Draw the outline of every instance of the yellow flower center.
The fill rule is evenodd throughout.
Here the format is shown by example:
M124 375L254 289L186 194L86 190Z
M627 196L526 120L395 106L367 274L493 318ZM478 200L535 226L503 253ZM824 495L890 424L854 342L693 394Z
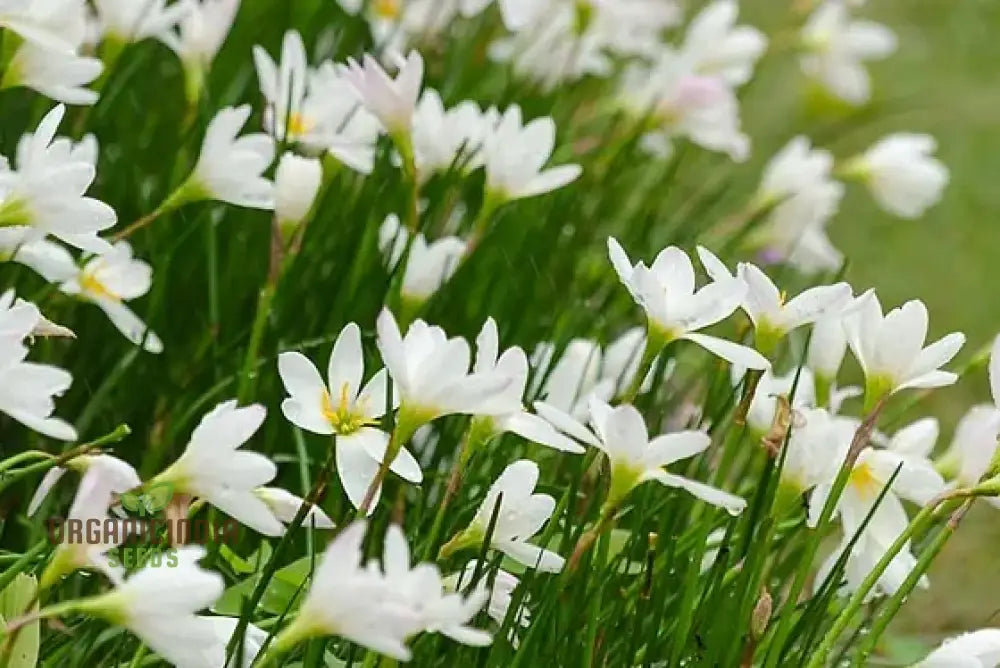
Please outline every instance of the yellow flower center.
M305 116L299 113L293 111L288 118L288 132L290 136L300 136L310 130L312 125Z
M84 291L95 296L99 296L111 299L115 301L121 301L121 297L109 289L91 272L82 272L79 282Z
M399 18L402 12L402 0L374 0L372 7L375 15L379 18L389 20L394 20Z
M875 474L871 466L866 463L862 463L854 468L850 476L849 482L858 493L863 496L869 498L877 496L881 492L882 486L882 481Z
M362 412L357 411L350 400L350 387L348 383L344 383L341 387L340 395L336 406L333 405L329 392L324 391L322 399L322 414L329 422L337 433L344 435L354 433L363 427L375 425L377 421L367 418ZM363 405L357 407L363 408Z

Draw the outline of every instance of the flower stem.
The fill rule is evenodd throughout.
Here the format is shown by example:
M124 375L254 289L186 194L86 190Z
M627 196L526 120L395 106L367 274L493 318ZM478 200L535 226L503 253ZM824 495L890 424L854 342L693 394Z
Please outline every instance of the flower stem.
M452 467L444 494L439 504L426 544L424 555L425 562L431 560L436 548L436 544L442 528L444 517L451 501L457 493L461 485L462 479L462 471L471 456L473 448L473 425L470 424L464 436L459 453Z
M253 398L254 382L256 378L255 370L267 320L276 289L276 283L269 281L259 292L255 317L252 326L250 339L240 376L240 381L237 394L238 399L241 404L245 404Z
M566 570L567 574L573 573L578 566L582 558L593 545L598 538L613 527L614 523L614 517L617 510L616 506L605 503L602 509L598 523L582 535L578 541L570 558L567 564Z
M388 473L390 466L413 431L402 425L403 419L397 419L397 423L391 435L383 460L380 464L375 476L369 486L358 509L357 517L366 517L368 514L377 492L383 483ZM409 433L402 433L406 428Z

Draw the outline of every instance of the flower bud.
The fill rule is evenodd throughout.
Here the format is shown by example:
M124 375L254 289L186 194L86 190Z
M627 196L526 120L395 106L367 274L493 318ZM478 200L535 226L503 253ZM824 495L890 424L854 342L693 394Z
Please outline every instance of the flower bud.
M286 152L280 160L275 177L275 211L278 222L284 227L296 227L307 218L318 193L322 178L322 168L319 160L312 158L304 158Z

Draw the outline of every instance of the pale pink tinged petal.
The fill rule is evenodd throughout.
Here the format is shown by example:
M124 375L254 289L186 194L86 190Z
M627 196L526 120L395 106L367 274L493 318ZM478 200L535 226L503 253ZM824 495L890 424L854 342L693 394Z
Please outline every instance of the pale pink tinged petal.
M356 443L349 437L341 437L337 442L335 455L338 474L346 495L355 508L360 508L369 486L376 476L380 464L367 453L362 443ZM376 493L369 509L369 515L376 509L381 492L381 485Z
M753 349L721 338L695 333L689 333L681 337L699 345L715 355L735 365L757 370L764 370L770 368L770 362L762 355Z
M35 514L52 489L66 472L67 469L57 466L47 471L30 501L26 513L30 517Z
M710 437L703 432L691 430L662 435L652 439L647 450L644 454L644 462L647 466L658 468L665 466L677 461L689 458L705 450L711 443Z
M337 401L346 386L348 399L353 400L359 393L364 370L363 354L360 330L356 323L349 323L341 332L336 341L332 350L328 365L328 384L332 398Z
M708 503L722 508L732 515L739 515L746 508L746 501L740 497L728 493L711 486L660 470L650 473L648 477L666 486L684 489L696 497Z
M605 446L585 426L567 413L544 402L538 401L533 404L535 409L540 416L560 431L584 443L603 450Z

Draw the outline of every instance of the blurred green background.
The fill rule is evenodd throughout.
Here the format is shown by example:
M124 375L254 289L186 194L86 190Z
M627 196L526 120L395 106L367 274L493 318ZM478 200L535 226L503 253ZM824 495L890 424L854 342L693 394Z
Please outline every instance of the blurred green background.
M925 301L931 314L931 334L934 338L956 329L969 336L964 359L1000 332L1000 299L997 295L996 263L1000 257L1000 235L994 230L1000 218L1000 128L997 118L1000 107L1000 2L989 0L872 0L854 13L889 25L899 37L898 53L872 66L875 96L871 110L856 118L825 120L826 132L810 132L814 140L842 157L864 148L887 131L927 131L938 139L940 157L951 169L951 180L943 201L919 221L896 220L879 211L867 193L852 186L829 230L832 238L850 259L847 277L858 290L875 286L886 308L916 297ZM931 590L915 594L897 625L898 631L931 636L999 624L1000 598L995 592L1000 581L1000 516L995 509L979 503L931 571ZM801 79L795 59L781 50L770 53L746 96L747 128L754 141L754 164L761 164L798 130L789 128L789 118L816 127L816 120L804 118ZM926 407L942 419L941 448L949 442L955 422L972 402L988 400L985 374L979 370L954 387L937 392ZM771 0L744 0L742 15L771 34L786 32L790 17Z

